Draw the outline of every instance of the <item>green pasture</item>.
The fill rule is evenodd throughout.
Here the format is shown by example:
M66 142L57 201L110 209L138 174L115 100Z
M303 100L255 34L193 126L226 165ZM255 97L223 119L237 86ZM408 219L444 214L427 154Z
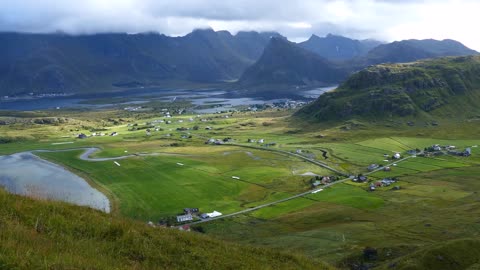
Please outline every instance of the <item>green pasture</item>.
M378 149L383 151L387 151L388 154L398 152L403 152L410 149L411 148L400 141L399 141L393 138L375 138L377 139L372 139L360 142L357 144L375 149Z
M422 172L418 172L401 177L397 184L402 188L396 192L389 187L381 188L374 192L366 192L366 186L355 184L341 184L298 200L294 200L263 209L250 215L203 225L208 234L236 241L300 252L332 262L337 263L350 254L360 254L365 246L389 250L390 258L399 257L405 254L405 250L415 250L422 246L447 240L475 235L480 228L476 221L480 213L478 191L480 191L480 168L475 166L470 166Z
M10 126L0 126L0 136L22 137L26 140L0 145L0 155L35 149L60 149L95 146L103 149L93 157L112 157L140 153L156 153L158 156L136 157L120 160L120 168L113 161L91 162L78 160L79 151L38 154L43 157L65 166L90 181L110 197L118 214L146 221L175 215L187 207L199 207L202 212L219 211L226 214L285 198L309 190L311 176L300 176L308 172L320 175L333 175L330 171L295 157L269 151L229 145L216 146L204 144L205 140L231 138L237 143L247 146L262 147L257 143L248 144L247 139L264 139L266 143L277 143L271 149L294 152L299 148L315 155L317 160L350 173L366 173L368 165L374 163L384 165L392 162L391 157L383 157L400 151L404 157L407 150L427 147L434 144L455 145L460 150L480 144L471 130L465 129L465 123L457 124L464 129L456 129L454 124L436 127L384 127L371 125L347 130L337 126L323 129L319 126L292 122L287 113L269 112L228 114L173 116L170 124L154 124L163 130L146 135L145 130L128 131L134 123L143 128L148 121L165 118L159 115L118 112L83 112L68 123L57 125L18 124ZM374 192L367 192L368 183L361 184L350 182L335 185L320 192L267 207L251 213L200 225L209 234L223 239L293 251L299 251L315 258L327 259L336 263L353 254L360 254L366 245L392 250L392 256L401 256L395 250L413 250L422 245L477 234L480 230L477 218L480 213L480 177L480 157L475 146L471 157L440 156L431 158L415 157L399 163L390 172L380 171L369 175L371 182L398 175L400 190L392 190L393 186L379 188ZM74 138L74 133L91 133L90 128L106 128L105 133L117 131L119 136L92 137L82 140ZM126 120L116 125L106 120L107 117ZM329 159L323 159L320 149L328 152ZM176 131L182 127L190 129L186 131ZM181 135L193 135L183 139ZM240 181L231 177L238 176Z
M335 144L324 144L323 146L327 148L327 149L331 149L332 155L336 156L347 161L359 163L363 163L365 164L373 161L384 160L383 154L389 154L388 152L383 150L354 144L347 143L343 144L337 143Z
M41 153L40 156L71 168L92 180L111 192L114 197L119 200L119 209L121 214L139 219L154 219L177 214L187 207L197 207L206 213L215 210L225 213L233 212L244 208L287 197L291 194L303 191L310 187L304 176L292 175L291 171L304 166L303 162L287 159L272 153L255 151L247 152L238 150L212 153L205 155L193 155L189 156L168 154L153 157L136 157L116 161L122 166L117 166L113 161L93 162L79 160L77 156L82 152L78 151L51 153ZM240 180L232 179L232 176L239 176Z
M327 202L360 209L375 209L383 206L384 201L374 193L366 192L366 188L358 187L342 183L326 189L320 192L306 196L308 198L314 200L323 202Z

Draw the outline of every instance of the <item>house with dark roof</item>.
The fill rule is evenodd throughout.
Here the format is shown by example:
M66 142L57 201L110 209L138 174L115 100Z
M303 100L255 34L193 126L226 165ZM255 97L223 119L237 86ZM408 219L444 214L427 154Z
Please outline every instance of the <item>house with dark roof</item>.
M366 182L368 179L368 177L363 175L359 175L361 176L358 176L358 182Z
M184 208L183 210L185 214L195 214L199 212L199 208Z
M381 182L383 186L389 186L397 181L395 179L385 178L384 178Z

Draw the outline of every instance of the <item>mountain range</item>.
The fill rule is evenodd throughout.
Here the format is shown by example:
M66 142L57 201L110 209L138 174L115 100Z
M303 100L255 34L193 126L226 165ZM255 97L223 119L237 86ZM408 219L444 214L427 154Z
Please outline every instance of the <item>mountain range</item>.
M75 93L106 91L147 86L179 87L196 85L219 84L227 88L242 89L276 88L293 89L340 83L352 73L373 64L392 62L408 62L426 58L475 54L476 52L453 40L407 40L385 44L372 40L355 40L330 34L325 37L312 36L309 40L299 43L288 42L286 38L275 32L240 32L234 35L226 31L214 31L209 28L195 31L182 37L170 37L155 33L127 34L118 33L87 35L6 33L0 33L0 95L15 95L33 92L42 93L58 92Z
M157 85L167 81L210 82L220 82L238 78L244 70L258 59L272 36L279 36L275 33L240 32L234 36L225 31L215 32L210 29L205 30L196 30L184 37L169 37L155 33L133 34L102 34L77 36L57 34L32 34L6 33L0 34L0 94L9 95L25 92L77 92L107 90L117 87L132 87L146 85Z

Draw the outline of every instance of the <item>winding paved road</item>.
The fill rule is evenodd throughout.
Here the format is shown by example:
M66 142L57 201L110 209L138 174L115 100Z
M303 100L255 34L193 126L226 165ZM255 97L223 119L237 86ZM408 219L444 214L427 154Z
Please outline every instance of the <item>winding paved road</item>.
M133 154L116 157L100 158L91 158L90 156L94 153L101 150L100 148L92 147L86 147L84 148L73 148L58 150L34 150L26 152L34 154L35 152L44 153L66 152L71 151L82 150L86 150L79 157L81 160L93 162L112 161L124 159L137 156L154 156L161 155L158 153L150 153L152 154L143 153Z
M227 143L224 145L231 145L241 147L254 149L267 151L280 153L296 157L302 159L306 161L334 172L340 175L345 176L349 176L349 175L332 167L331 167L325 163L312 159L306 157L298 154L282 150L275 149L271 148L258 147L254 146L239 144L231 143Z

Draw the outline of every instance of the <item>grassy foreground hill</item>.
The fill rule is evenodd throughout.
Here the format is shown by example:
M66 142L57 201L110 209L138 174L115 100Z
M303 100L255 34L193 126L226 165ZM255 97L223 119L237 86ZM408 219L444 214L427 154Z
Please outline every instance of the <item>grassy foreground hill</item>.
M432 117L449 118L458 117L467 118L476 117L479 112L478 103L480 99L480 56L467 56L466 57L446 58L402 64L393 64L372 66L353 75L336 90L321 96L316 102L300 111L297 115L306 115L321 120L349 119L357 117L365 117L371 119L393 117Z
M303 257L260 248L244 246L212 239L202 235L161 228L152 228L142 223L114 217L89 209L61 203L38 201L8 194L0 189L0 269L331 269L327 266Z

